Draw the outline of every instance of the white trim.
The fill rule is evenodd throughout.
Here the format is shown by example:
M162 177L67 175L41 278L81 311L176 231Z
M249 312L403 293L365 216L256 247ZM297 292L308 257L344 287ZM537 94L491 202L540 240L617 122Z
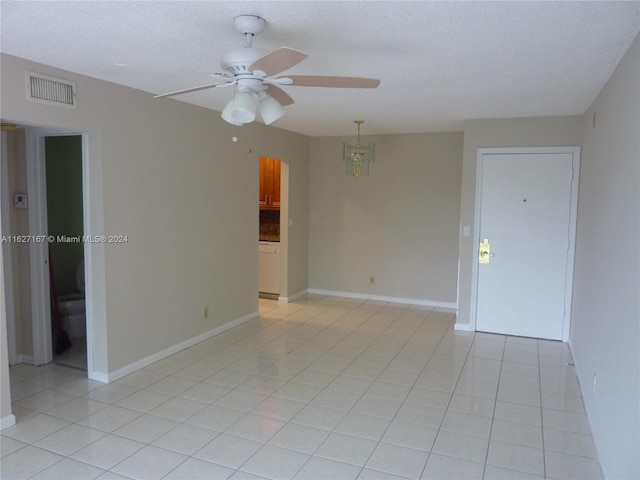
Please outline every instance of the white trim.
M48 265L48 244L44 242L30 242L29 247L31 292L33 359L35 365L42 365L51 362L53 358L51 335L50 295L49 291L50 287ZM26 140L27 186L29 197L28 219L29 223L29 235L44 236L48 235L46 204L46 179L44 143L44 135L37 129L26 129Z
M96 365L108 365L108 358L106 324L106 292L105 277L104 244L85 242L83 254L85 273L85 296L87 355L87 368L88 378L100 381L100 372L95 370ZM102 191L102 162L100 152L101 144L99 135L90 135L86 132L82 134L82 174L83 208L83 235L95 237L104 234Z
M569 339L571 316L572 294L577 218L578 194L580 159L581 147L562 147L480 148L477 151L476 182L476 191L474 221L474 227L475 237L472 243L472 273L471 296L469 331L476 331L478 273L477 250L480 240L480 225L483 159L484 155L499 154L552 154L557 153L573 155L572 165L573 169L573 176L571 184L570 214L568 257L565 281L565 312L563 324L562 341L567 343ZM463 330L462 325L456 329Z
M482 188L482 159L486 149L478 149L477 153L476 174L475 196L474 209L474 222L473 231L475 235L472 237L471 248L472 270L470 304L470 308L469 331L476 331L477 303L477 284L478 270L477 251L480 240L479 238L480 212Z
M570 337L570 332L572 313L573 286L576 238L577 234L577 221L578 201L581 151L581 147L573 147L571 151L573 155L573 173L571 185L570 213L568 239L568 247L567 266L565 275L565 310L562 339L563 342L568 342Z
M309 293L307 289L304 290L299 292L289 297L285 297L281 296L278 299L278 303L285 304L290 303L299 298L300 298Z
M474 327L473 329L472 326L467 323L460 323L456 322L454 325L454 330L461 331L468 331L472 332L474 331Z
M28 191L30 196L29 221L29 234L34 235L47 235L48 229L46 202L46 161L44 143L47 136L81 136L82 147L83 217L83 233L88 236L103 235L102 173L99 135L91 135L85 132L29 127L26 131L27 169ZM98 371L94 372L94 364L108 365L108 353L106 347L106 321L104 245L100 243L84 243L85 276L86 288L85 293L87 317L87 368L88 378L99 380L103 374ZM32 364L39 365L51 362L53 358L51 335L48 258L48 249L46 243L36 244L30 243L30 259L32 294L31 301L32 308L33 348Z
M89 373L88 377L91 381L92 380L107 384L110 383L109 377L109 373L100 372L93 370Z
M15 415L11 414L4 417L0 418L0 430L4 430L4 429L15 425L16 423L16 419Z
M34 361L32 356L21 354L17 355L16 354L15 363L11 364L12 365L17 365L23 363L25 364L34 365Z
M12 244L8 242L2 244L3 254L3 272L0 272L3 276L5 294L4 298L5 302L5 307L7 331L7 340L8 360L10 365L17 364L17 355L15 327L15 297L13 271L12 250ZM0 149L0 179L1 183L0 187L1 197L0 203L2 211L1 215L2 223L0 229L3 235L10 235L15 233L11 231L11 196L9 182L9 166L7 142L7 132L1 132Z
M92 379L106 383L112 382L176 353L190 347L202 342L210 338L242 324L258 316L260 312L256 311L232 321L224 324L209 331L177 344L119 369L110 373L94 372Z
M443 302L424 299L416 299L400 297L385 296L348 292L317 289L308 289L308 293L313 294L361 299L381 301L393 303L427 306L438 308L457 310L457 304L452 302Z
M22 364L35 365L33 357L29 355L19 354L17 354L15 359L15 363L9 365L12 366Z
M584 379L580 372L584 371L580 367L579 362L579 358L574 355L571 342L568 342L568 346L572 359L574 359L574 369L578 380L578 384L584 406L584 408L588 423L590 432L592 432L592 439L596 453L596 457L602 471L603 479L611 478L605 470L605 466L607 465L605 452L599 439L600 437L595 434L597 431L594 420L590 413L594 410L594 407L591 403L594 395L589 395L584 391L586 386L592 384L589 380Z

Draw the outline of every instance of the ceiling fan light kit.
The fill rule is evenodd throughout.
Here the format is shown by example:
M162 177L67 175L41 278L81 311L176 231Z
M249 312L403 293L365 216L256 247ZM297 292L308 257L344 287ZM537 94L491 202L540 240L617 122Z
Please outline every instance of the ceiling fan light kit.
M233 125L240 126L243 124L235 119L232 114L232 111L235 105L235 99L233 99L233 100L227 103L227 104L221 113L221 117L227 122Z
M252 92L248 91L244 91L235 95L235 98L230 102L233 102L233 106L231 112L231 114L236 121L242 124L253 122L255 119L257 111L257 96Z
M265 93L261 93L258 98L262 97L259 101L259 108L260 114L265 124L269 125L279 118L284 114L284 109L280 103L275 99Z
M227 103L220 116L227 122L238 126L255 121L258 111L265 125L269 125L284 115L284 107L295 102L279 85L343 88L376 88L381 81L375 79L352 77L320 76L299 75L293 76L275 76L298 64L308 56L304 53L287 47L283 47L266 54L252 45L253 37L264 29L266 22L263 18L253 15L241 15L234 18L234 26L245 38L245 47L232 50L223 55L221 66L227 73L213 75L222 79L218 82L153 96L158 99L217 87L235 86L235 96Z

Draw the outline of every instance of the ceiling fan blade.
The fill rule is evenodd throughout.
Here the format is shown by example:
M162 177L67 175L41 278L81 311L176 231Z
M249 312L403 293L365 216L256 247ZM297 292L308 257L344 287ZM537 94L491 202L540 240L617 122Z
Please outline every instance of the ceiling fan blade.
M199 86L181 90L171 92L157 95L152 98L160 98L183 94L202 90L221 86L225 86L233 84L233 82L221 82Z
M287 47L283 47L265 55L254 62L249 69L252 71L259 70L266 73L267 76L275 75L296 65L306 58L307 54Z
M294 101L285 91L278 87L274 85L267 85L266 93L272 97L280 103L283 107L294 103Z
M376 88L380 83L380 79L375 79L355 77L323 76L303 75L292 75L286 77L291 79L292 81L291 85L298 86L324 87L339 88Z

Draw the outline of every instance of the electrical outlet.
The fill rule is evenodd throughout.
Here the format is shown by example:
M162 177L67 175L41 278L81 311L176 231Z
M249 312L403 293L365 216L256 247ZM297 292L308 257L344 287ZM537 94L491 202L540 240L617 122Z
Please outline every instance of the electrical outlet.
M369 278L369 282L370 284L374 284L375 282L375 278L372 274Z
M204 318L208 318L208 307L205 307L203 312L204 316Z

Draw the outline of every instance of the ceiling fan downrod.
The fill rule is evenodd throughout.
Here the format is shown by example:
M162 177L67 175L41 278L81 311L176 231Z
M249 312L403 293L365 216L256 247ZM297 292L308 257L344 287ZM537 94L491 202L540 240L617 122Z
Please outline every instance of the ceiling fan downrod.
M253 37L258 34L264 29L266 22L263 18L253 15L240 15L234 18L234 26L245 38L245 48L251 48Z

